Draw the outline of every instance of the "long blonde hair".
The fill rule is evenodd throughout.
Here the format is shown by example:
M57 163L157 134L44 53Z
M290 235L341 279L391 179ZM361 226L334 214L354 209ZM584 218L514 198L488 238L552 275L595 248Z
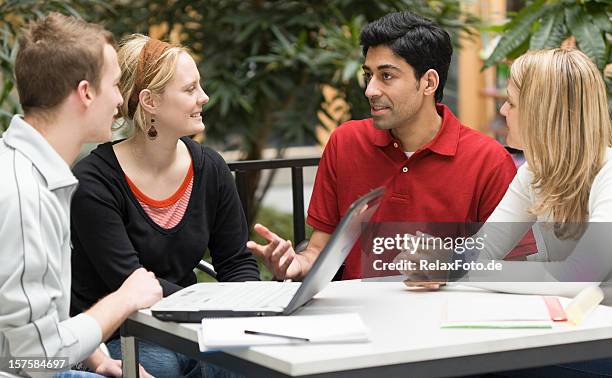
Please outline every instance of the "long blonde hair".
M510 81L519 90L519 126L524 146L525 157L533 174L533 187L536 193L536 202L530 210L532 214L549 216L554 223L555 233L560 239L579 238L588 220L588 203L590 190L595 177L603 165L606 149L611 143L610 117L607 104L606 88L600 72L585 54L578 50L557 48L530 52L518 58L511 67Z
M150 38L141 34L132 34L121 41L117 52L119 64L122 72L121 78L119 84L119 88L124 100L123 104L120 109L120 114L125 122L120 126L128 125L135 129L145 133L147 129L147 117L145 111L139 101L131 118L129 114L129 101L136 83L137 69L142 50L147 42ZM153 96L161 96L167 86L175 76L176 69L176 65L179 55L184 52L189 53L183 46L173 45L165 50L151 66L153 71L146 74L153 77L148 85L144 89L150 90Z

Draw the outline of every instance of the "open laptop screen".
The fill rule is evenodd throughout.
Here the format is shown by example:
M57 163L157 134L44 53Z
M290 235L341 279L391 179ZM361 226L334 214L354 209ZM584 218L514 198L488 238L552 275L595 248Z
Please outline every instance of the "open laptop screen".
M385 190L385 187L379 187L358 199L352 204L339 224L332 235L329 241L319 256L297 292L286 308L283 314L290 314L308 301L325 287L331 281L335 274L342 264L357 241L362 231L362 224L368 222L377 209L380 203Z

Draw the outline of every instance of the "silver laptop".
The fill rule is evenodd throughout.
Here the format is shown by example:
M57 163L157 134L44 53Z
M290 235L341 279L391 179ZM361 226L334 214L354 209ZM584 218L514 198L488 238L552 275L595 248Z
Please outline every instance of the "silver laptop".
M283 282L265 281L218 283L199 283L183 289L163 299L151 308L152 313L157 319L181 322L200 322L202 318L211 317L255 316L289 315L309 301L331 281L358 239L362 230L362 224L368 222L378 207L385 189L380 187L359 198L351 205L307 275L303 282Z

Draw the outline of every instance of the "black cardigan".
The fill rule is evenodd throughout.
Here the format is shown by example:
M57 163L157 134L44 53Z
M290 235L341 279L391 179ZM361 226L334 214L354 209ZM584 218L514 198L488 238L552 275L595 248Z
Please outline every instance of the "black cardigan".
M111 143L102 144L75 166L74 173L80 184L72 200L71 210L72 254L72 284L71 311L73 315L86 310L104 296L118 289L124 281L133 271L142 266L156 274L166 296L196 282L196 277L193 270L209 247L218 281L236 281L259 280L259 272L255 259L245 246L248 236L248 229L233 178L224 160L218 153L187 138L181 138L192 155L194 171L192 193L184 216L176 226L170 229L161 228L147 216L129 187L112 147Z

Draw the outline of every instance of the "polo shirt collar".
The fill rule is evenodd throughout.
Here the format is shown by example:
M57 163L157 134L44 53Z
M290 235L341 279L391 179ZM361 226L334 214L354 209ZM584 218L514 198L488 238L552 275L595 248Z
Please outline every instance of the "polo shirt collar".
M450 156L454 156L456 152L459 140L460 128L461 125L459 121L449 108L445 105L440 103L435 106L438 113L442 118L442 124L440 129L432 141L422 148L427 148L433 152L441 155Z
M11 120L9 127L3 135L4 142L9 146L20 152L28 158L42 175L46 181L48 188L52 190L62 187L73 185L78 182L72 173L69 166L38 131L24 120L20 115L15 115Z
M388 130L382 130L375 127L373 123L373 119L369 119L372 123L372 129L374 133L373 137L373 141L376 146L381 147L385 147L389 145L394 139L392 136L391 132Z
M435 106L438 113L442 118L442 124L434 139L420 149L427 149L440 155L449 156L454 156L456 152L459 139L460 127L461 125L458 119L446 105L440 103ZM389 130L381 130L374 127L372 122L372 128L374 132L373 137L373 142L376 146L383 147L387 146L395 140Z

